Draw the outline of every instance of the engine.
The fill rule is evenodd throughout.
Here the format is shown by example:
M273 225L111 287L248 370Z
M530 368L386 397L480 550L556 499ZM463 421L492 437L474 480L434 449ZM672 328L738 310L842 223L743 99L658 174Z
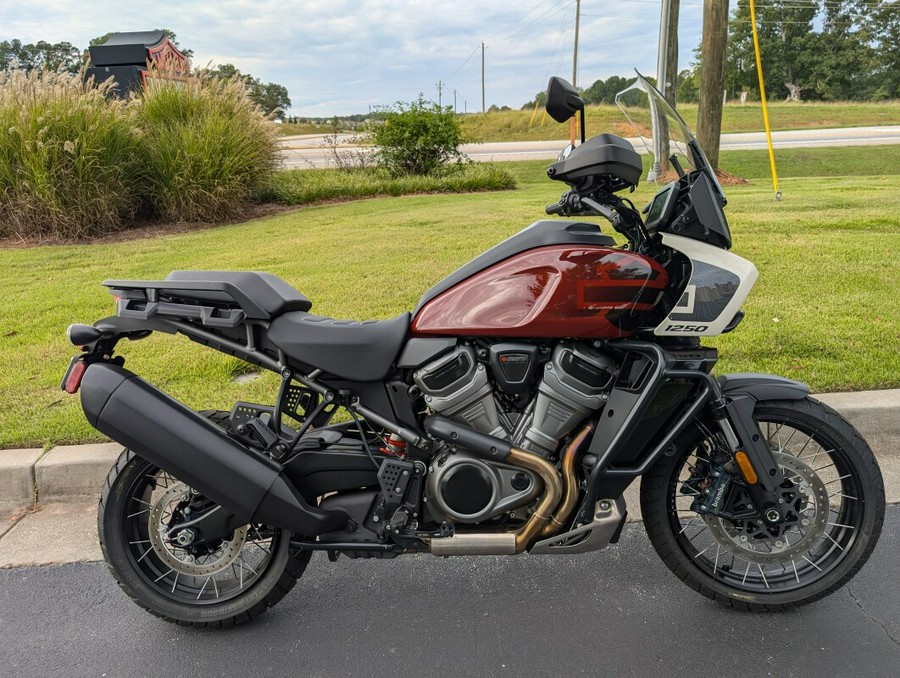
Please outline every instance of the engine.
M458 421L484 433L510 441L515 446L548 457L554 456L563 438L592 413L603 408L615 377L616 365L612 359L586 342L563 341L551 349L532 344L507 342L480 347L464 344L416 371L412 377L422 392L427 406L443 416ZM431 511L435 518L456 523L477 523L507 514L516 517L515 510L532 502L542 491L540 478L523 469L485 461L458 449L452 453L444 452L431 461L426 488Z

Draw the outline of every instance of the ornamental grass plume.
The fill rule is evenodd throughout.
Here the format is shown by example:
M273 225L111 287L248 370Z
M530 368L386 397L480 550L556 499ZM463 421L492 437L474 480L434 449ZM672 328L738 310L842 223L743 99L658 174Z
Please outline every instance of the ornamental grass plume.
M206 74L186 80L155 77L151 73L148 87L136 97L135 115L142 134L140 140L144 187L148 203L153 212L164 219L180 221L211 221L228 217L267 186L278 164L277 135L275 125L248 96L244 82L239 79L221 79Z
M108 96L112 83L84 83L83 74L9 69L0 72L0 236L39 239L51 237L84 238L119 226L133 217L140 203L138 191L139 170L138 145L140 134L135 126L132 111L126 103Z

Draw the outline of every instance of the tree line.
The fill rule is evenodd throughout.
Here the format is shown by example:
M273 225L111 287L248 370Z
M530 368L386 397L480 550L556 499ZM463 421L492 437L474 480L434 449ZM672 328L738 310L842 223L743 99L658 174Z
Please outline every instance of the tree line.
M900 0L758 0L756 10L761 56L767 91L769 99L838 101L900 99ZM758 80L750 19L749 0L738 0L729 20L725 85L728 99L738 99L744 91L750 100L759 100ZM634 81L633 77L613 76L605 80L599 79L581 92L587 104L614 104L616 95ZM678 102L695 103L699 101L699 85L702 60L698 45L691 67L680 71L677 78L676 97ZM542 91L522 108L543 107L547 95Z
M88 49L81 49L68 42L50 43L42 40L34 43L23 43L17 39L0 41L0 69L17 68L28 72L34 70L63 71L77 73L89 59ZM279 119L285 120L285 112L291 105L288 90L282 85L271 82L266 83L247 73L243 73L232 64L222 64L212 68L195 69L196 73L225 79L242 78L248 91L248 95L267 115L272 114ZM172 42L190 59L194 51L180 47L175 33L168 29L158 29L163 31ZM94 46L103 44L111 34L107 33L90 40L89 45Z

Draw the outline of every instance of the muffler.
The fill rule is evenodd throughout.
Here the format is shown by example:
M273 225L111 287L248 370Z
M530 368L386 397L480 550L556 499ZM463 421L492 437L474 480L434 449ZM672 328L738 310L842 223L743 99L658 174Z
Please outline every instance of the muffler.
M311 537L345 528L347 517L342 511L324 511L309 505L286 477L280 464L230 438L225 432L202 416L122 367L104 363L93 363L87 369L81 381L81 400L84 413L92 426L145 459L189 485L245 522L261 523Z

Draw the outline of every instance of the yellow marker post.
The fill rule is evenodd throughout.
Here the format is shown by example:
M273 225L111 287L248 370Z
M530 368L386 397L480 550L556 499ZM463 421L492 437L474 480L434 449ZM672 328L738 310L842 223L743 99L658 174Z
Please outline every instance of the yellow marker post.
M529 127L530 128L532 127L535 119L538 108L538 101L536 97L536 99L534 109L530 120Z
M767 103L764 82L764 77L762 67L755 12L755 0L749 0L750 16L760 90L765 129L767 138L769 156L776 202L782 199L782 194L779 190L776 166L767 107Z

